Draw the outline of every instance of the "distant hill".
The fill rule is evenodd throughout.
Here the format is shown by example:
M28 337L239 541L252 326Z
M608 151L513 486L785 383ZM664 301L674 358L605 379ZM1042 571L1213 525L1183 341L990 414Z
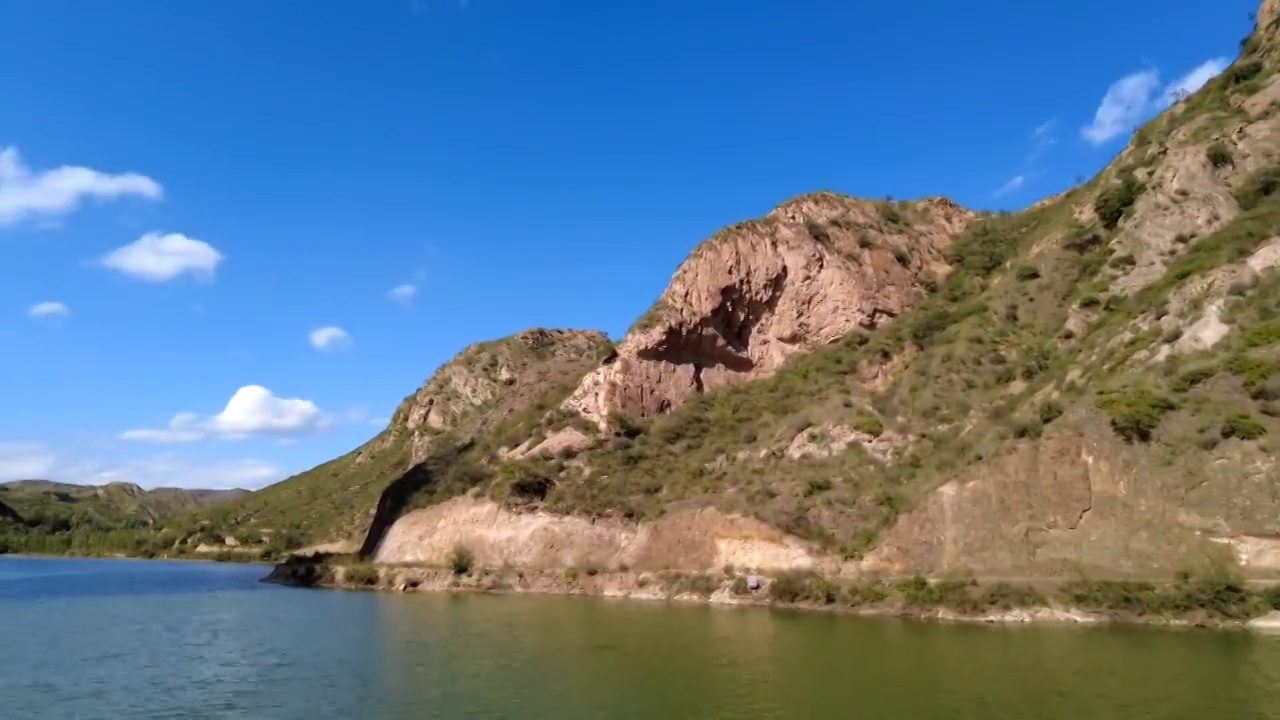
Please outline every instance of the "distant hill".
M130 541L131 535L154 536L163 520L182 517L249 494L245 489L222 490L161 488L146 490L133 483L114 482L99 486L64 483L35 479L0 483L0 551L62 552L71 550L78 538L82 543L107 545L107 537L129 549L135 549L138 544Z

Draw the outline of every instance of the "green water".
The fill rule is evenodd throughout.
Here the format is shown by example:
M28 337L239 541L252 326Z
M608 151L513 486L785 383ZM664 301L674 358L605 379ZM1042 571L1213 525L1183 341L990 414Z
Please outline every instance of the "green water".
M1237 632L1142 628L978 627L800 613L562 597L409 595L296 590L258 584L261 567L178 563L0 560L0 718L69 718L557 718L904 718L1010 719L1280 718L1280 638Z

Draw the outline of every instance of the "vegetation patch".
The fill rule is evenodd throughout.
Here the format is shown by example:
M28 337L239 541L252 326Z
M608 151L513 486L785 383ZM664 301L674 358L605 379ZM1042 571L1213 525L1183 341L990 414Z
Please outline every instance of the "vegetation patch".
M1097 406L1110 417L1110 424L1115 433L1128 442L1149 442L1164 416L1178 407L1177 402L1148 387L1134 386L1106 392L1099 395L1096 402Z

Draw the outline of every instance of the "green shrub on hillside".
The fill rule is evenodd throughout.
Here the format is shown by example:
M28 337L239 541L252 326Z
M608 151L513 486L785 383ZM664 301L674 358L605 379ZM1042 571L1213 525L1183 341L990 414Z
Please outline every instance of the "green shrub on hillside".
M1235 164L1230 149L1223 143L1219 141L1212 144L1206 149L1206 157L1213 168L1220 168Z
M1039 419L1042 423L1047 425L1055 420L1063 414L1064 408L1060 402L1051 399L1043 402L1038 409L1038 415Z
M1275 343L1280 342L1280 320L1271 320L1251 326L1242 333L1241 339L1245 347L1252 348L1264 347Z
M884 427L882 421L876 416L868 412L862 412L855 416L852 421L852 427L857 431L874 437L878 437L884 433Z
M1268 433L1266 426L1247 413L1239 413L1227 419L1221 426L1220 434L1223 439L1236 438L1243 440L1252 440L1260 438Z
M1120 181L1105 188L1097 197L1094 204L1094 208L1102 226L1107 229L1112 229L1116 227L1125 214L1133 205L1144 190L1143 184L1130 174L1121 177Z
M1185 393L1216 375L1219 371L1217 365L1200 365L1188 369L1177 376L1172 383L1172 388L1175 392Z
M1040 271L1036 266L1028 264L1018 265L1015 271L1015 278L1022 283L1040 278Z
M1258 206L1263 199L1270 196L1280 189L1280 167L1272 166L1255 173L1243 182L1235 192L1235 199L1242 210L1249 210Z
M1280 371L1280 361L1270 358L1247 354L1237 354L1227 360L1227 369L1240 380L1251 396L1256 396L1265 388L1268 381Z
M1096 402L1097 406L1109 415L1112 429L1127 442L1148 442L1164 415L1178 407L1176 401L1162 395L1149 388L1143 387L1130 387L1100 394Z
M1242 84L1252 79L1260 74L1265 68L1264 64L1259 60L1254 59L1234 66L1228 73L1228 79L1231 84Z
M827 229L823 225L812 219L806 218L804 222L806 230L813 239L823 244L830 244L830 235Z

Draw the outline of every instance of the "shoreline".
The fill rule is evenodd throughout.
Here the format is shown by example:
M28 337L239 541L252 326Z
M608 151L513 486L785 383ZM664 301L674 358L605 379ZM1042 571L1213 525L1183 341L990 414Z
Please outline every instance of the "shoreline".
M159 562L190 563L213 563L233 565L260 565L266 567L272 567L277 563L269 560L234 560L200 557L169 557L165 556L145 557L124 554L104 555L45 554L25 553L6 553L0 554L0 560L7 558L42 560L73 560L80 561L91 560L114 561Z
M979 625L1065 625L1088 626L1139 625L1178 628L1205 628L1280 633L1280 609L1255 604L1249 617L1225 617L1203 609L1174 613L1127 612L1114 609L1092 609L1056 601L1042 594L1008 595L1025 599L1024 603L1006 601L990 606L961 602L949 607L941 599L931 606L888 591L870 595L865 588L901 588L903 583L852 586L867 597L864 603L828 594L819 601L805 598L781 599L774 585L784 576L765 578L759 587L742 592L742 575L705 575L670 572L624 572L581 574L571 570L540 571L480 569L459 573L447 568L401 565L336 565L295 560L277 564L262 582L302 588L343 591L517 595L564 595L651 602L661 601L724 607L750 607L799 612L823 612L862 617L875 617ZM952 587L983 589L976 581L952 581ZM813 577L810 581L836 587L834 581ZM989 598L992 590L1008 584L996 583L985 587Z

